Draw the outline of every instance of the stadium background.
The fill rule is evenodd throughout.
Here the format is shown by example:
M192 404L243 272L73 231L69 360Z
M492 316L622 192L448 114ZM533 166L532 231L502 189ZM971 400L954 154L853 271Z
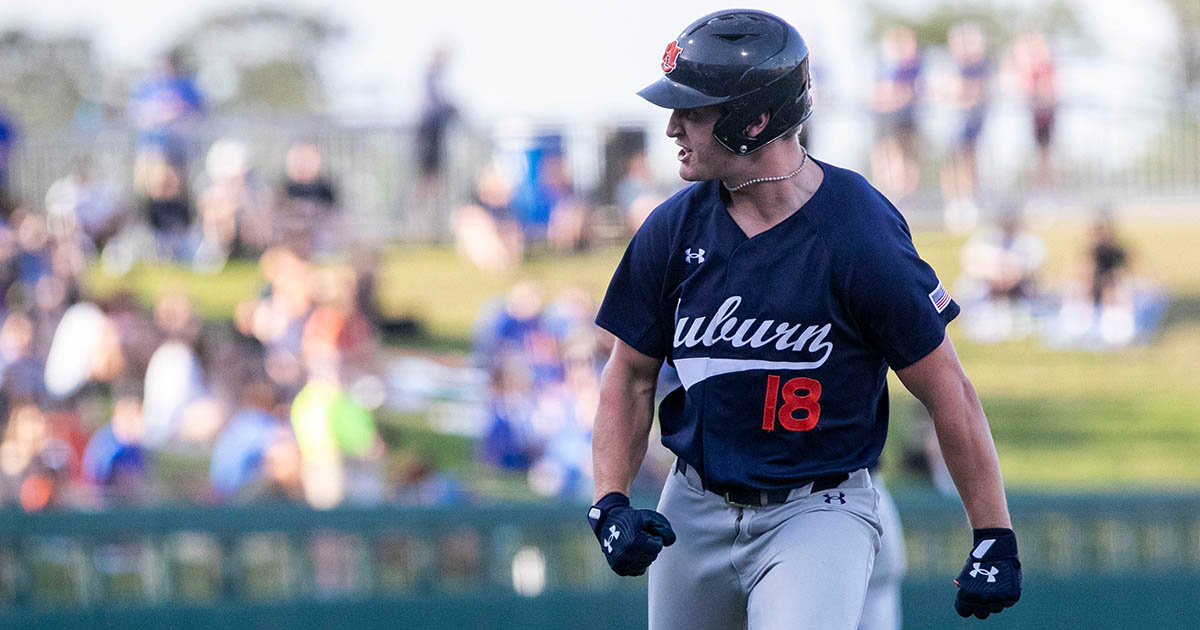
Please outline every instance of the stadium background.
M652 78L669 31L716 4L690 7L519 3L503 10L451 5L381 10L362 2L327 10L316 4L219 3L201 8L119 1L100 9L52 1L11 4L0 17L0 161L5 175L3 375L4 429L0 452L0 624L16 627L572 627L608 617L616 628L644 625L644 582L610 576L581 520L587 501L586 404L605 340L584 325L644 205L677 186L664 117L631 95ZM996 264L989 226L1018 216L1042 252L1028 272L1037 289L1024 310L975 307L996 317L958 322L950 330L992 422L1022 544L1028 588L1021 605L986 623L1003 628L1146 628L1194 626L1200 577L1200 360L1200 13L1187 1L843 3L804 15L787 2L760 5L794 21L810 40L818 89L807 145L822 159L863 171L889 190L914 228L918 248L962 299ZM893 426L882 469L899 502L906 533L905 627L967 626L950 611L951 579L966 543L964 518L926 450L927 426L917 405L893 383ZM1091 328L1062 306L1086 282L1097 217L1110 218L1125 256L1132 329ZM915 152L895 148L879 93L887 70L879 42L907 26L922 50ZM965 111L949 34L968 22L987 36L989 72L976 179L962 187L960 125ZM1056 80L1055 125L1048 164L1039 163L1018 44L1031 29L1046 32ZM655 450L637 490L650 503L669 459ZM161 73L168 58L202 97L195 108ZM149 221L183 207L187 223L177 231ZM224 458L220 445L252 443L260 450ZM442 158L421 153L433 138ZM513 399L538 409L512 413Z

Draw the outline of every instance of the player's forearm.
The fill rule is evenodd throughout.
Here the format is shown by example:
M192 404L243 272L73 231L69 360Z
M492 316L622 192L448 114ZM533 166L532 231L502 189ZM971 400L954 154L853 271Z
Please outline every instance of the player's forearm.
M593 430L593 457L595 501L613 491L627 494L645 456L653 414L653 406L656 378L633 372L625 367L611 363L604 370L597 416Z
M986 417L970 382L964 378L958 385L945 392L936 402L927 405L933 420L940 447L946 464L958 490L973 528L1011 527L999 462Z

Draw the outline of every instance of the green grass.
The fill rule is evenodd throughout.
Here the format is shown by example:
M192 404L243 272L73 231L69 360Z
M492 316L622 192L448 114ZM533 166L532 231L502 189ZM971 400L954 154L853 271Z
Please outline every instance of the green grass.
M1167 285L1173 301L1162 333L1149 345L1119 352L1093 353L1047 349L1032 341L982 345L967 342L956 324L949 331L990 417L1008 484L1013 488L1074 490L1126 488L1200 487L1200 312L1200 226L1147 223L1123 226L1122 233L1133 249L1135 267ZM424 247L390 249L380 274L381 302L387 312L421 318L425 325L425 337L401 341L412 348L457 352L467 349L469 330L481 304L525 278L539 282L548 300L569 286L581 286L599 301L622 248L610 248L559 258L537 255L517 272L504 275L480 274L450 248ZM261 283L254 264L238 262L216 276L203 276L173 267L138 268L124 279L105 278L94 272L88 276L89 287L102 295L126 286L149 300L167 290L186 290L207 318L229 318L237 301L255 295ZM1077 271L1085 246L1085 226L1070 223L1042 232L1049 249L1042 284L1052 286ZM428 432L423 423L408 420L397 425L395 439L438 452L443 464L462 471L471 467L469 445ZM964 238L938 233L917 233L915 240L921 252L950 287L958 274L958 257ZM909 428L907 393L894 381L893 438L889 445L889 462L899 461L895 452Z
M105 275L95 265L85 272L85 285L91 295L108 296L121 291L131 291L139 296L144 303L151 304L164 294L183 292L189 296L200 315L208 319L231 319L236 305L242 300L254 297L263 283L256 262L239 260L231 262L218 274L199 274L189 268L171 264L137 265L126 275L118 277Z
M483 303L494 296L501 295L519 281L534 280L540 285L547 300L551 300L565 288L581 286L599 301L607 285L613 269L619 260L623 250L611 248L559 258L537 254L516 272L498 275L483 274L449 248L422 247L418 248L398 248L389 253L380 274L381 307L389 313L420 317L426 324L430 339L443 341L446 347L465 351L468 347L469 330Z
M1200 227L1147 224L1125 226L1120 233L1130 243L1136 270L1167 285L1172 302L1162 331L1150 344L1117 352L1098 353L1045 349L1034 341L981 345L964 340L956 325L949 328L962 360L979 393L989 417L1009 486L1042 489L1111 489L1131 485L1157 488L1200 487L1200 462L1195 455L1200 442L1200 272ZM1086 241L1084 225L1063 225L1042 233L1049 249L1042 276L1044 285L1054 286L1078 272ZM918 234L915 239L923 255L946 279L956 276L962 239L939 234Z

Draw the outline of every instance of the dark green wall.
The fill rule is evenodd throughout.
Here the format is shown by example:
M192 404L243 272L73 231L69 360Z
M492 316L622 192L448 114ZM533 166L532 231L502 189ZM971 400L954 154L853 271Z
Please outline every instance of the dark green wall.
M645 627L645 579L619 579L608 570L583 520L584 506L539 504L489 507L344 509L322 512L293 507L135 509L83 514L28 514L0 511L0 628L322 629L421 628L519 630ZM958 502L929 494L898 494L910 570L903 586L905 628L1088 629L1194 628L1200 613L1200 496L1015 496L1010 499L1025 569L1025 591L1019 605L983 622L960 619L953 611L954 577L969 548L969 533ZM539 594L527 597L514 592L514 560L520 553L536 567L525 579Z

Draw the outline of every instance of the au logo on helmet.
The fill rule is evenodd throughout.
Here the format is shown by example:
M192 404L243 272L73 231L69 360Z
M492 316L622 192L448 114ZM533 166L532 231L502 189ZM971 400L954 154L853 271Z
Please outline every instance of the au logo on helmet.
M672 40L667 46L664 53L661 66L664 73L669 73L675 69L678 55L684 50L679 45L677 40Z

